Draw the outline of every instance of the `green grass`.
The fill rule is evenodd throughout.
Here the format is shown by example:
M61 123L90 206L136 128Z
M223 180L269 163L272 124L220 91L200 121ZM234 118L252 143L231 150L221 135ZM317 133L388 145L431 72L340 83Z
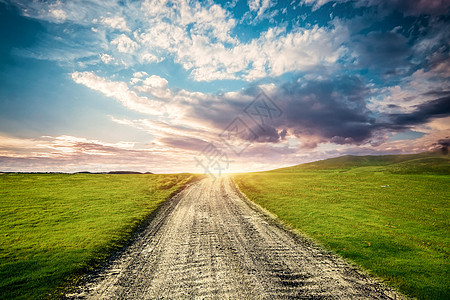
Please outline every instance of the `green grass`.
M123 245L132 232L166 199L173 193L195 177L185 174L175 175L161 175L49 174L2 174L0 181L0 299L30 299L56 297L63 292L64 288L97 263L102 261L113 251Z
M450 267L449 262L450 228L449 198L450 192L450 166L448 157L427 153L416 155L351 157L349 156L260 173L236 174L234 178L239 187L250 199L276 215L282 220L336 252L383 279L406 294L421 299L450 299Z

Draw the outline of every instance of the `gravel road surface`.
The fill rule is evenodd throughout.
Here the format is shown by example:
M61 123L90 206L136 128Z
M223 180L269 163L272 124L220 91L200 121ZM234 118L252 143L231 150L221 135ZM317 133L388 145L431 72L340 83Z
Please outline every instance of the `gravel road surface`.
M104 299L177 299L183 298L198 299L280 299L399 299L403 297L308 240L283 229L276 220L243 197L229 177L222 177L216 180L206 179L191 185L163 205L148 225L135 236L132 243L105 267L85 276L83 284L67 298Z

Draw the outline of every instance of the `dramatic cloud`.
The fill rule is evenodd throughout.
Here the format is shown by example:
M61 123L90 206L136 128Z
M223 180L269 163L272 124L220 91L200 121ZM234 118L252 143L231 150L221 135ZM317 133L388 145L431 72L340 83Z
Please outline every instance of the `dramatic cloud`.
M172 111L178 117L165 122L146 120L134 121L114 120L119 123L147 131L157 138L156 142L172 147L180 147L185 144L188 149L201 149L206 142L218 141L218 134L228 126L235 116L239 116L252 133L242 132L237 138L255 143L264 143L275 144L286 141L286 137L298 139L304 147L311 149L317 147L319 143L350 144L370 144L375 145L385 140L384 133L388 130L404 131L414 126L424 124L436 118L443 118L450 115L448 91L430 91L425 94L429 100L423 100L408 110L396 113L372 111L367 104L374 93L368 84L363 82L359 76L339 76L332 79L310 79L300 77L279 87L273 87L268 95L281 111L283 117L275 118L263 126L257 124L244 113L245 107L251 104L261 91L259 88L245 90L239 93L230 93L220 96L210 94L196 93L180 90L175 92L169 89L167 80L155 75L148 76L146 72L136 72L133 77L134 89L146 96L139 96L123 82L110 82L91 73L73 74L74 80L117 100L132 109L151 114L156 114L150 107L159 107L157 111ZM413 98L407 101L414 103ZM194 147L195 143L202 146ZM262 109L261 114L267 113Z
M412 15L420 15L424 14L439 15L446 15L450 10L450 6L447 0L391 0L387 1L381 0L358 0L354 1L348 0L303 0L302 2L308 5L312 5L315 10L319 9L322 6L330 2L341 3L349 2L353 2L357 6L379 6L381 9L390 10L388 11L395 10L402 12L407 16Z
M283 125L291 129L294 135L299 136L303 135L308 136L319 136L339 143L355 143L364 141L371 136L371 132L370 127L374 121L370 116L369 112L366 107L366 98L369 94L369 90L359 78L346 76L332 80L302 82L296 81L283 86L275 97L280 98L282 102L278 104L284 112Z
M259 170L350 153L354 154L399 153L430 150L450 135L447 123L450 117L450 30L448 1L314 0L292 1L238 0L227 3L211 1L166 0L124 1L115 0L45 1L0 1L4 34L0 92L0 123L4 137L0 149L0 162L10 170L16 165L28 170L47 165L49 169L60 165L74 171L71 160L89 169L95 169L96 162L106 168L127 164L141 170L145 164L156 170L199 171L194 159L210 144L230 155L241 170ZM72 117L62 118L67 112L74 112Z
M416 110L410 113L406 114L394 114L390 115L391 122L397 126L405 126L421 124L428 122L431 118L441 118L446 117L450 115L450 92L437 92L437 94L445 94L445 97L440 98L427 102L421 104L416 106ZM436 94L436 92L430 92L431 95Z
M397 68L406 68L409 64L407 60L411 53L411 49L408 45L408 39L401 34L390 32L380 33L382 32L372 32L364 36L358 36L353 42L355 51L357 52L357 58L356 62L360 67L380 69L387 74L397 73Z
M250 128L257 136L256 140L251 136L243 134L239 138L250 139L254 142L265 143L276 143L285 140L287 136L295 137L304 142L308 148L314 148L320 143L351 144L379 143L382 135L388 130L397 130L402 131L417 125L425 124L433 119L450 116L450 100L448 96L427 101L417 105L413 111L393 114L376 112L369 109L367 103L372 93L371 89L358 77L343 76L330 80L314 80L308 81L301 78L286 84L272 91L270 96L283 113L282 117L273 119L272 123L261 127L256 125L250 120L246 120ZM208 120L216 128L225 128L227 124L231 122L233 113L242 115L243 108L254 99L248 95L234 95L234 98L225 99L203 103L202 108L190 111L197 119ZM246 102L236 100L240 98L248 98ZM439 95L448 95L448 93L440 92ZM427 93L435 96L436 92ZM267 113L262 110L262 114Z
M448 154L448 149L450 146L450 138L448 137L446 137L446 138L438 140L438 142L436 144L440 146L443 153L444 154Z
M448 1L444 0L397 0L389 1L375 0L377 1L369 0L362 0L360 4L367 4L365 3L373 4L377 4L384 8L389 9L394 9L404 13L406 15L420 15L424 14L437 15L446 15L450 10L450 5Z

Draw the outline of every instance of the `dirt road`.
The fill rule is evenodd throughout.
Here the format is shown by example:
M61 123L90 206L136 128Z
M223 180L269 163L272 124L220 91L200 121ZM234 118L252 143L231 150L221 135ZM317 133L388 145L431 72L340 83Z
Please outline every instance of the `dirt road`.
M165 204L147 227L138 235L130 246L104 269L88 276L85 285L79 288L77 293L69 295L69 298L116 299L192 298L199 299L209 298L224 299L266 299L285 298L308 299L396 299L398 295L334 256L314 245L306 239L297 237L278 226L276 222L243 198L230 178L224 177L216 180L206 179L192 185Z

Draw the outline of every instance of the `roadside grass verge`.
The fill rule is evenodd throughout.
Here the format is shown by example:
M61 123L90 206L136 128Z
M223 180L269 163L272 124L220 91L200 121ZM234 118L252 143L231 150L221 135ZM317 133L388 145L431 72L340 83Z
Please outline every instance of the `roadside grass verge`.
M356 263L406 294L421 299L450 299L450 266L449 262L450 230L450 214L449 210L450 180L449 166L442 165L442 161L435 167L436 161L432 160L426 164L422 161L418 163L395 162L370 166L370 163L352 167L351 163L326 169L326 161L316 165L300 166L266 172L241 174L235 174L234 179L240 189L251 200L273 213L282 220L309 236L317 240L327 248Z
M72 280L106 258L110 253L124 244L134 230L168 197L190 181L194 180L196 176L188 174L158 175L58 174L2 174L0 181L0 299L30 299L59 297L55 290L71 284L68 280Z

